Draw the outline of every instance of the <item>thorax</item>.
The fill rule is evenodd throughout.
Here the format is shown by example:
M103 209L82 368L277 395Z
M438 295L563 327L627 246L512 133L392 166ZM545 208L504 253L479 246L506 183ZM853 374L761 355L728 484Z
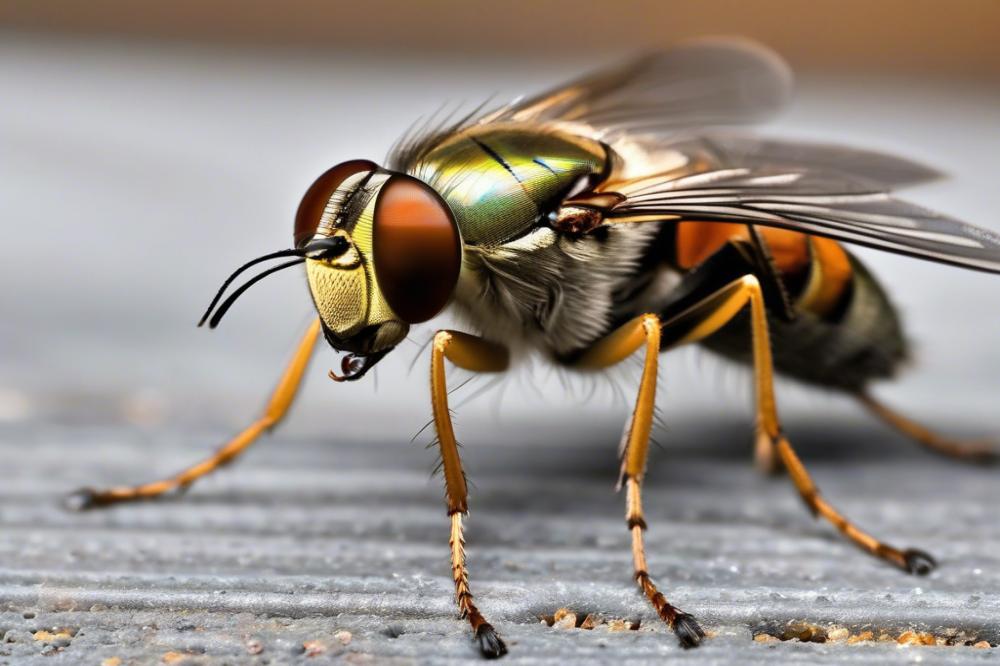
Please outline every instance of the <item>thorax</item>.
M513 241L496 246L470 246L466 248L461 275L453 303L455 311L483 336L514 348L539 351L556 361L588 346L609 332L613 325L634 302L635 287L649 271L643 266L657 232L656 225L623 225L603 229L600 233L574 237L561 234L548 227L539 227Z
M511 123L468 128L457 133L434 148L411 170L411 174L432 186L447 201L455 216L466 245L497 246L530 232L574 187L598 181L605 170L609 159L607 148L597 141L558 130Z

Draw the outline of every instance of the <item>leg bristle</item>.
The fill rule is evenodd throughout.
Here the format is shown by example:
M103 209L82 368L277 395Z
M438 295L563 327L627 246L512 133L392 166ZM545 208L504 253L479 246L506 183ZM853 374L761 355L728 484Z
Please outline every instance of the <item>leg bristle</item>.
M62 503L64 508L69 511L76 512L83 512L101 506L97 499L97 492L90 488L81 488L64 496Z
M904 554L907 569L909 573L917 575L926 575L933 571L937 566L936 560L929 554L923 551L916 549L907 549Z
M479 647L482 656L488 659L494 659L502 657L508 652L505 644L491 624L484 623L477 629L475 637Z
M681 613L675 619L672 627L678 638L680 644L683 648L687 649L699 646L705 637L705 633L693 616L686 613Z

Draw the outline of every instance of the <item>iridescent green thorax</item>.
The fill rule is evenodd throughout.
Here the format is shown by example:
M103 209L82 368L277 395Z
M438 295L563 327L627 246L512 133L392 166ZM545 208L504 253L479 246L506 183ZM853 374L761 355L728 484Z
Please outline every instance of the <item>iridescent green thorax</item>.
M542 216L552 212L560 200L583 180L589 185L596 184L607 170L608 150L601 142L560 131L516 124L469 127L434 148L411 170L411 174L433 187L451 207L466 244L498 245L527 232Z

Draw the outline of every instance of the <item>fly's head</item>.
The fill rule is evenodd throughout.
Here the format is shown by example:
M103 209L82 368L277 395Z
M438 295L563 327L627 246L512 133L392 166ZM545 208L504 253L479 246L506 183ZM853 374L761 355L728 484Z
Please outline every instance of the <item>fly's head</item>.
M372 162L357 160L340 164L321 175L307 191L299 207L295 224L295 247L303 253L310 290L328 342L335 349L349 353L342 360L341 374L330 373L338 381L358 379L406 337L410 325L426 321L439 313L450 300L461 266L462 242L450 208L432 188L410 176L382 170Z
M293 248L269 254L244 264L226 280L200 322L214 328L238 297L257 281L283 268L304 263L311 294L329 344L338 351L346 352L341 364L341 374L329 373L335 381L357 380L405 338L411 325L431 319L447 305L457 282L462 260L462 241L452 213L445 201L428 185L408 175L388 171L367 160L353 160L336 166L323 173L307 190L296 213ZM225 292L239 274L262 261L294 257L249 279L216 308Z

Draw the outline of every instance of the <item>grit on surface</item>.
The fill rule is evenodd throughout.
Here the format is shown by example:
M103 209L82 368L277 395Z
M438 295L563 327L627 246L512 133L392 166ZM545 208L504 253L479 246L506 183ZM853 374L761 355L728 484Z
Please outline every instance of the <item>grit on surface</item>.
M620 496L614 495L614 441L600 442L609 432L579 431L554 443L549 437L492 443L486 432L464 449L474 487L469 533L472 584L482 609L509 641L511 662L683 658L701 663L773 661L845 662L915 657L975 664L994 651L968 647L898 647L896 642L855 643L754 642L756 633L776 635L801 622L897 637L909 630L999 643L1000 533L995 516L996 472L940 462L866 426L797 427L805 455L827 496L864 526L897 544L924 547L939 558L941 567L927 578L910 577L862 554L804 511L789 482L761 477L750 466L741 423L671 428L671 440L701 444L654 451L646 499L651 570L672 601L700 617L711 636L702 649L684 653L633 586ZM3 428L7 481L0 496L0 626L6 635L0 654L11 663L93 663L115 656L141 664L174 652L197 664L376 659L377 663L475 659L466 623L455 618L447 557L447 527L438 480L428 478L434 454L403 438L394 442L329 442L272 436L240 462L176 499L78 515L62 511L60 493L79 484L149 478L195 459L215 433L196 430L149 433L135 427L39 423ZM541 619L562 609L640 624L637 630L611 631L608 623L590 630L549 627ZM834 436L867 443L814 453Z

